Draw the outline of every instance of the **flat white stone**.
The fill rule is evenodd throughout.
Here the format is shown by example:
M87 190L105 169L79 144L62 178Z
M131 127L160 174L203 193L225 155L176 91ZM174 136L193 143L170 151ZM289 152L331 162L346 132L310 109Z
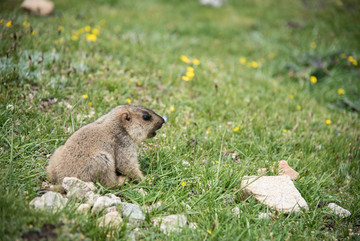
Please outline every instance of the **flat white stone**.
M67 199L62 196L61 194L54 192L51 191L46 193L40 197L37 197L30 202L30 205L37 209L41 209L42 210L55 212L60 210L63 209L67 202Z
M109 226L113 227L117 227L122 223L122 219L119 213L117 212L110 212L108 213L102 217L101 216L98 220L99 224L99 227Z
M298 212L302 209L307 210L309 209L307 204L291 180L289 176L285 175L283 176L265 176L257 177L259 176L244 177L241 183L241 186L248 194L252 194L259 201L270 207L282 212L288 213L293 212Z
M63 180L62 185L66 192L67 192L67 197L69 198L82 199L86 196L86 193L92 191L96 191L97 188L95 186L92 182L85 182L81 180L74 177L65 177Z
M180 232L182 229L187 223L187 219L186 215L169 215L169 216L157 218L153 220L153 225L156 226L160 224L160 229L163 233L168 234L172 232Z
M337 215L343 218L345 218L351 216L351 212L341 207L334 203L330 203L325 207L328 207L332 213Z
M48 15L53 11L54 7L54 3L50 1L46 0L26 0L21 4L21 8L32 12L35 14L44 16Z

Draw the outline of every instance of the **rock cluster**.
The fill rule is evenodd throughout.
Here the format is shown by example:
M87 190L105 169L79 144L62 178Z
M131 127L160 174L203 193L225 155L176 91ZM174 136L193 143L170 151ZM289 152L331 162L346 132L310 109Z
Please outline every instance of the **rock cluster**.
M29 11L37 15L40 15L44 16L48 15L52 13L54 9L54 3L48 0L25 0L21 5L20 7L25 10Z
M130 224L139 225L143 223L145 219L145 215L142 208L135 204L123 202L120 198L113 194L102 195L95 193L97 190L94 184L90 182L84 182L76 178L70 177L66 177L63 181L62 186L66 192L66 197L64 197L58 193L50 191L46 193L41 197L37 197L30 202L30 205L37 209L54 212L59 211L64 208L68 200L76 202L77 208L77 212L92 213L101 215L97 220L100 227L108 226L117 227L122 224L124 217L128 220ZM154 219L153 222L154 226L160 225L159 229L166 234L173 232L180 232L187 224L187 219L186 215L172 215ZM149 211L162 205L160 201L152 205L144 208ZM197 223L188 223L190 228L197 228ZM143 190L139 192L142 196L148 194ZM137 235L133 231L127 235L130 235L128 237Z

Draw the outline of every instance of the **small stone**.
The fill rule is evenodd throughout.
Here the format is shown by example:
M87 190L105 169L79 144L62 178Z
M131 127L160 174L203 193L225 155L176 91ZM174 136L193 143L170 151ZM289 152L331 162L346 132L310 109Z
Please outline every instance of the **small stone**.
M108 196L102 196L98 198L97 199L94 204L93 208L92 209L92 213L95 213L100 212L106 208L109 207L113 206L117 206L121 204L122 204L120 198L113 195L117 198L112 198Z
M234 207L232 210L233 213L239 218L240 218L240 211L239 207Z
M55 212L60 210L63 209L67 202L67 199L62 196L61 194L54 192L51 191L46 193L40 197L37 197L30 202L30 205L37 209L41 209L42 210Z
M134 190L138 192L143 196L146 196L148 193L141 188L137 189Z
M258 174L261 175L265 175L267 172L267 168L259 168L257 171Z
M109 213L108 213L102 217L98 219L99 225L99 227L109 226L113 227L117 227L122 223L122 219L119 213L117 212L111 212Z
M90 204L88 205L93 206L98 198L102 196L98 194L96 194L94 193L90 191L91 192L87 192L85 195L85 203Z
M157 218L153 220L153 225L156 226L160 224L160 229L163 233L168 234L172 232L180 232L187 222L187 219L186 215L171 215L161 218Z
M302 209L307 210L309 209L307 204L291 180L289 176L286 175L282 176L259 176L245 177L241 182L241 186L247 194L253 195L259 201L270 207L282 212L288 213L293 212L298 212L302 210Z
M140 220L145 220L145 216L142 211L140 207L141 206L139 206L135 204L128 203L122 202L121 204L121 208L123 217L128 217L129 219Z
M20 7L25 10L27 10L35 14L45 16L51 14L54 9L54 3L50 1L46 0L25 0L21 5Z
M351 216L351 212L341 207L334 203L330 203L325 207L328 207L331 211L331 213L335 214L343 218L345 218Z
M70 198L78 199L82 200L86 195L87 192L92 191L96 191L97 188L95 186L92 182L85 182L78 179L74 177L65 177L63 180L62 185L65 190L67 193L67 197Z
M200 0L200 4L203 5L208 5L210 6L219 8L220 7L224 4L224 0Z
M289 176L292 180L295 180L299 175L299 173L292 169L285 160L281 160L280 162L279 160L279 175L285 175Z
M261 219L266 219L272 217L272 214L270 213L266 213L262 212L258 214L258 218Z
M198 224L194 222L190 222L192 223L189 223L189 228L192 229L197 229L198 228Z
M85 203L83 204L82 204L78 207L76 211L79 212L87 213L90 209L91 207L89 204Z
M126 239L127 238L126 240L134 241L137 240L138 236L140 236L141 232L139 228L136 228L132 230L127 232L125 235Z

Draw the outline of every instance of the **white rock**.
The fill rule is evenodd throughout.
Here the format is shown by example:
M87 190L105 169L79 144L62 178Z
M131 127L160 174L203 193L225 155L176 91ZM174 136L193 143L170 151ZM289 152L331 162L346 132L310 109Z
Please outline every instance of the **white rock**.
M90 210L91 206L89 204L85 203L84 204L80 204L80 205L77 209L76 211L78 212L82 212L86 213Z
M108 196L102 196L98 198L97 199L94 204L93 208L92 209L92 213L95 213L100 212L106 208L109 207L113 206L117 206L121 204L121 201L119 197L117 197L114 195L117 198L112 198Z
M142 211L140 207L141 206L139 206L135 204L128 203L122 202L121 205L122 215L123 217L127 217L130 219L141 220L145 220L145 216Z
M97 188L95 186L92 182L85 182L78 179L74 177L65 177L63 180L62 185L66 192L67 192L67 198L83 199L86 195L87 192L92 191L96 191Z
M224 4L224 0L200 0L200 4L203 5L207 5L215 7L220 7Z
M108 225L112 227L117 227L121 224L122 220L122 219L119 213L117 212L110 212L108 213L102 217L101 216L98 220L99 224L99 227L103 227Z
M46 0L26 0L21 4L21 8L32 12L35 14L45 16L51 14L54 8L54 3L50 1Z
M197 229L198 228L198 224L193 222L189 223L189 228L192 229Z
M138 192L143 196L146 196L148 193L144 190L141 188L137 189L134 190Z
M270 213L266 213L262 212L258 214L258 218L261 219L266 219L272 217L272 214Z
M249 177L244 177L241 183L241 187L249 194L253 194L256 199L264 204L281 212L289 213L292 212L298 212L302 209L308 210L308 205L294 185L289 176L285 175L283 176L263 176L259 177L255 176Z
M233 213L239 218L240 218L240 211L239 207L234 207L232 210Z
M330 203L325 207L328 207L331 211L332 213L337 215L343 218L345 218L351 216L351 212L341 207L334 203Z
M166 234L168 234L172 232L180 232L187 222L187 219L186 215L171 215L161 218L157 218L153 220L153 225L156 226L160 224L160 230Z
M86 199L85 203L90 204L88 205L93 206L95 203L97 199L101 197L101 195L97 194L94 193L90 191L91 192L87 192L85 196L85 201Z
M55 212L60 210L63 209L67 202L67 198L62 197L62 195L58 193L50 191L46 193L40 197L37 197L30 202L30 205L36 207L34 208L38 209Z

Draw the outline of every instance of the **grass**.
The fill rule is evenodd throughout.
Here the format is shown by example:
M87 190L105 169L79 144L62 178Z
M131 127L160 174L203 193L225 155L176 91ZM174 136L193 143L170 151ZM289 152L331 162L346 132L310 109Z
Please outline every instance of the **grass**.
M27 14L19 9L20 1L4 1L0 3L0 82L0 117L1 121L0 176L1 180L0 211L0 229L2 240L11 240L39 235L44 238L57 237L61 240L95 240L124 238L128 225L115 230L98 228L95 215L77 215L71 203L64 211L54 214L42 213L28 207L29 201L37 195L36 191L47 178L45 171L49 156L75 130L99 117L116 105L130 103L144 105L169 118L156 138L149 140L140 148L142 169L147 176L153 179L153 185L131 183L118 190L108 190L99 186L101 193L112 192L125 200L143 206L161 201L162 205L147 215L147 221L141 228L141 239L146 240L317 240L350 239L359 240L360 211L359 124L360 96L359 67L355 61L360 59L359 4L355 1L229 1L220 9L201 6L195 1L154 0L144 1L55 1L55 13L47 18ZM257 214L271 210L250 197L245 199L240 192L240 179L246 175L256 175L259 168L271 168L284 158L301 176L294 182L311 209L307 212L288 215L277 213L270 219L259 219ZM187 228L180 233L167 236L151 225L151 219L171 214L186 214L190 222L199 223L195 231ZM187 82L181 79L189 65L180 60L179 55L200 59L200 65L194 67L195 78ZM351 211L351 217L342 219L328 212L324 205L332 201ZM95 42L88 41L85 33L75 33L86 26L100 30ZM136 190L141 187L149 193L144 198ZM237 206L241 212L238 218L231 210ZM310 83L310 76L317 77L317 83ZM346 92L342 95L337 94L340 87ZM240 58L246 58L246 63L240 63ZM267 175L277 175L276 169ZM11 28L5 25L11 20Z

